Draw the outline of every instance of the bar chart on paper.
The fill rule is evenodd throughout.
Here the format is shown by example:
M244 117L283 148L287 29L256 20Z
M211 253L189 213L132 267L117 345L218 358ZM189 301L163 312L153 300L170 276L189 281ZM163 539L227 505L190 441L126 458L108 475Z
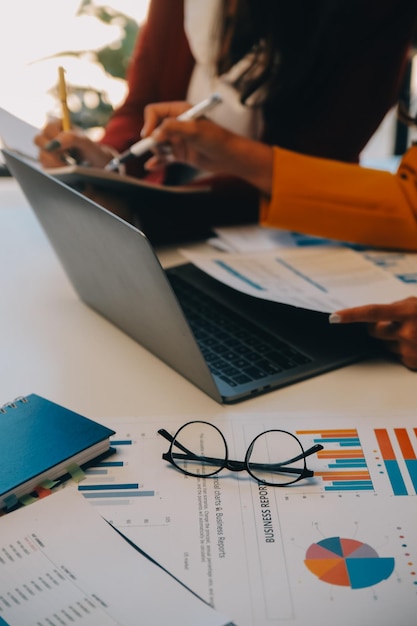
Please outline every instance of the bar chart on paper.
M90 484L80 484L78 490L83 493L84 497L88 499L119 499L113 504L130 504L130 499L138 497L151 497L155 495L154 490L147 490L140 488L139 482L125 482L119 483L111 481L115 479L114 470L125 467L126 461L120 460L115 461L105 461L90 469L86 472L88 480L90 478ZM132 446L134 443L132 439L112 439L111 446L120 452L123 446ZM92 478L96 477L99 479L91 484ZM106 482L106 478L110 478L110 481Z
M158 480L157 475L152 483L153 477L145 478L145 472L147 465L144 459L151 439L155 439L156 435L155 429L135 429L133 425L126 423L121 426L116 436L111 439L111 445L117 452L110 458L88 469L84 480L77 487L78 491L88 500L90 504L100 509L100 513L109 521L119 527L134 526L156 526L167 525L170 519L160 504L160 494L155 484Z
M327 494L368 493L386 494L396 496L417 496L417 427L379 428L365 427L342 429L309 429L295 431L306 447L319 442L324 448L317 453L315 469L316 488Z
M379 451L379 455L376 449L376 459L378 462L378 467L381 474L385 472L388 478L392 491L393 495L400 496L417 495L417 428L410 429L402 428L387 429L385 428L378 428L374 431Z
M322 480L322 487L325 492L373 491L374 488L363 449L356 429L322 429L320 430L300 430L295 433L302 438L309 438L309 443L320 443L324 448L316 454L319 461L319 466L314 475Z

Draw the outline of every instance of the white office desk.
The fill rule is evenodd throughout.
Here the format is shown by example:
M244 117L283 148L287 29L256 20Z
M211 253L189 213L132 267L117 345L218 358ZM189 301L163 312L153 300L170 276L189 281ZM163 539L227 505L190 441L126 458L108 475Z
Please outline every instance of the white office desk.
M380 360L353 365L229 407L222 407L80 301L73 290L51 247L21 192L13 180L1 179L0 184L0 294L0 404L22 394L37 393L91 417L173 415L195 418L208 418L222 412L261 413L319 410L350 410L361 413L391 409L394 416L397 411L409 411L416 407L417 374L408 371L401 365ZM177 253L164 251L161 255L162 261L172 263Z

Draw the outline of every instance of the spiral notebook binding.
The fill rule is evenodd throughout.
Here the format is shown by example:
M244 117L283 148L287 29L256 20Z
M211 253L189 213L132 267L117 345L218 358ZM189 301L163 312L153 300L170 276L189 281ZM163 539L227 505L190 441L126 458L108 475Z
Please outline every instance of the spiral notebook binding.
M17 407L17 402L26 403L30 400L25 396L18 396L11 402L10 402L3 404L0 408L0 413L5 414L9 408L16 409Z

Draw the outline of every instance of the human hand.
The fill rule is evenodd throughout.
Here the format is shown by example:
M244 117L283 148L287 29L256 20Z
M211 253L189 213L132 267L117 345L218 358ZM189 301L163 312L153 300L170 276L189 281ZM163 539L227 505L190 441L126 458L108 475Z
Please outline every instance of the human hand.
M266 195L271 195L273 163L273 151L270 146L233 133L203 117L192 121L181 121L176 118L190 107L185 103L175 102L150 105L145 109L144 137L151 133L157 144L154 154L145 164L145 168L150 171L159 169L174 161L186 163L204 171L230 176L239 177L257 188Z
M232 173L229 169L231 152L233 152L232 142L237 136L205 118L201 118L187 122L180 121L176 118L190 107L186 102L173 102L171 103L158 103L147 106L144 113L145 119L142 135L147 136L151 134L158 144L154 156L148 160L145 167L149 170L156 170L175 160L191 165L201 170L217 173Z
M341 310L332 314L328 320L332 323L346 323L363 322L368 324L368 331L371 336L382 341L387 350L395 354L406 367L412 370L417 370L417 297L411 297L390 304L370 305Z
M190 108L190 104L184 101L173 101L171 102L164 102L149 104L144 109L144 123L141 132L141 137L146 137L152 134L155 129L159 127L162 122L167 118L176 118Z
M63 132L61 120L55 119L47 123L40 133L34 137L34 142L40 148L39 155L39 160L44 168L53 168L62 167L66 162L65 156L69 154L75 154L77 162L83 163L83 162L95 167L102 168L115 156L114 152L111 148L102 145L93 141L80 129L75 129Z

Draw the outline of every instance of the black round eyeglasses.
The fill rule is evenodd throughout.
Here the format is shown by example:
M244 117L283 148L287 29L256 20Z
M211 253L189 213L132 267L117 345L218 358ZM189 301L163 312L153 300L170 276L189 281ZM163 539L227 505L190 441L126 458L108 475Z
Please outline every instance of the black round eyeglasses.
M254 438L248 448L243 461L230 460L228 454L228 447L224 436L217 426L205 421L192 421L181 426L177 431L174 436L164 429L159 429L158 433L170 442L169 450L161 456L180 471L189 476L204 477L214 476L224 469L235 472L246 471L258 482L270 486L285 486L313 476L314 472L306 467L306 458L322 449L323 445L317 444L305 450L297 437L289 432L283 430L273 429L262 432Z

